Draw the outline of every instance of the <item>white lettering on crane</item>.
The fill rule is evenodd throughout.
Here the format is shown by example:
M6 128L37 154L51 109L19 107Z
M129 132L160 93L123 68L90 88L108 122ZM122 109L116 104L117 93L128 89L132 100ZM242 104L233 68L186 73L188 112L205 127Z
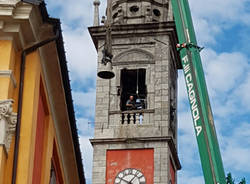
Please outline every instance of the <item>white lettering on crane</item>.
M200 118L199 111L197 103L197 99L196 94L194 89L194 85L191 73L190 72L190 66L188 58L188 56L186 56L182 58L184 71L187 88L189 101L190 101L191 108L193 120L194 121L194 125L196 132L196 137L197 135L198 137L202 130L202 126L198 125L198 123L197 123Z

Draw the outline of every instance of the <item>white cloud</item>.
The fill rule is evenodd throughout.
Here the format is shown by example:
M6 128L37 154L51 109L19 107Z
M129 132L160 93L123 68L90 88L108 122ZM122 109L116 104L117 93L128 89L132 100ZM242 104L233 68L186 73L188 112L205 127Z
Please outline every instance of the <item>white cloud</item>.
M90 138L93 138L89 136L80 136L79 138L81 150L82 150L82 156L84 164L84 168L85 176L86 180L91 181L92 177L92 167L93 153L93 149L91 143L89 141Z
M66 54L69 67L70 74L71 80L75 81L79 81L83 84L85 84L87 80L94 80L96 75L97 57L97 53L92 40L88 31L86 28L89 26L92 26L93 14L94 9L92 0L77 0L73 1L67 0L60 0L56 1L48 0L46 2L49 9L53 14L54 17L56 13L60 18L62 22L63 34L64 37Z
M205 18L195 17L194 26L196 34L196 36L199 41L199 45L204 46L202 45L210 44L216 45L216 40L215 36L220 33L222 32L221 27L217 24L212 24L207 20Z
M246 164L246 163L250 163L250 156L249 158L250 150L250 123L244 123L236 122L238 126L235 126L231 133L230 132L230 136L224 137L224 144L225 149L222 151L223 155L223 159L226 167L228 168L232 168L232 170L237 171L242 171L242 170L247 173L250 173L250 164Z
M230 52L217 53L212 49L205 49L202 53L202 59L203 67L205 74L208 90L213 111L215 115L224 118L231 116L231 117L245 113L246 107L250 107L249 103L250 95L246 92L250 83L250 79L248 80L249 77L245 77L250 75L250 63L247 57L243 53L237 52ZM240 109L243 108L243 111ZM180 99L184 99L183 97Z
M94 79L96 75L97 58L97 54L94 46L89 34L86 30L77 29L75 30L71 28L66 28L63 33L65 42L66 54L69 66L70 74L73 80L77 80L83 83L85 81L88 79Z
M239 97L241 98L239 98L241 101L243 107L244 105L244 107L248 109L246 110L250 110L250 70L248 74L246 77L245 82L240 85L239 86L239 87L236 92Z
M229 23L231 24L233 23L240 22L245 23L249 25L249 22L246 21L250 14L249 11L246 6L249 2L249 0L240 0L242 1L234 0L219 1L217 0L208 0L204 1L196 0L190 0L190 1L192 12L195 16L196 17L200 17L215 21L214 23L219 23L224 25L221 26L224 26Z
M209 44L214 46L217 44L216 37L219 36L223 36L223 31L227 30L236 25L245 25L249 26L250 24L249 0L224 0L226 1L220 0L208 0L204 1L196 0L189 0L190 4L193 21L195 29L197 35L197 39L201 45L205 45ZM232 39L234 38L229 38Z
M96 93L95 89L91 89L90 87L89 91L85 92L81 92L77 91L78 92L73 91L72 94L74 100L74 104L80 108L80 110L84 110L82 111L84 112L80 113L86 117L93 118L95 113L95 105Z
M86 92L74 92L74 91L72 92L74 100L75 105L78 105L85 108L93 108L95 105L96 93L95 89L91 89L91 88Z
M77 127L80 135L83 136L91 136L89 137L93 136L94 128L94 124L93 120L86 118L77 118Z
M91 0L73 0L75 1L69 0L55 0L57 1L51 0L47 0L46 3L48 4L48 8L53 11L57 13L62 20L64 22L68 24L75 24L73 23L80 25L88 25L88 26L92 24L94 8L93 5L93 1Z
M190 171L185 171L179 174L178 175L180 179L179 178L178 183L183 184L204 184L204 180L202 176L198 176L196 175L195 177L194 173L193 175L194 171L192 171L188 170Z
M184 112L180 112L178 115L178 123L179 121L178 126L179 130L183 132L184 133L189 133L194 131L192 124L192 120L191 113L188 111L190 111L186 106L186 110L185 108Z
M245 56L241 53L236 52L230 53L223 53L217 54L213 51L210 49L204 50L204 52L205 57L203 61L204 65L204 69L206 73L206 77L210 87L211 88L217 92L227 92L233 88L237 84L241 81L241 79L245 74L245 70L248 69L247 60Z
M201 53L202 62L204 71L206 76L205 76L208 87L212 96L221 95L217 92L221 92L225 93L228 92L243 82L245 75L249 72L250 66L248 58L242 53L238 52L230 52L232 53L227 52L217 53L211 48L206 48ZM178 93L179 100L186 99L186 90L184 85L184 81L182 71L179 74L179 89Z

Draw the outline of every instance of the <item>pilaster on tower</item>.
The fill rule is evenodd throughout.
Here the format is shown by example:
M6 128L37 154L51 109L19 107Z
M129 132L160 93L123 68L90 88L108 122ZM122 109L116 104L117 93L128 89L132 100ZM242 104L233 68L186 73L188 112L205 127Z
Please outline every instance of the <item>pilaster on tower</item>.
M181 68L179 56L175 48L177 41L177 37L171 9L169 1L165 0L112 0L111 6L112 54L113 54L112 63L113 70L115 77L111 79L104 79L97 77L96 98L95 132L94 139L90 140L94 148L93 167L93 184L117 184L125 182L130 183L164 184L169 183L176 184L176 172L181 168L177 152L177 119L176 115L177 107L177 70ZM106 26L99 26L95 27L90 27L89 30L98 53L98 72L101 68L106 35Z
M94 0L93 4L94 6L94 21L93 26L99 26L100 25L99 16L99 9L100 1L98 0Z

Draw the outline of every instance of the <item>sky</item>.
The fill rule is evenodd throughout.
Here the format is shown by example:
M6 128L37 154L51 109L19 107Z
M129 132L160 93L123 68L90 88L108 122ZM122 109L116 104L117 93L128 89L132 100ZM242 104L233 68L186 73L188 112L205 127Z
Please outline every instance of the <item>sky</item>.
M211 104L214 116L215 124L225 170L226 173L231 172L238 183L244 176L249 184L250 180L250 69L250 0L189 0L194 25L199 46L205 47L201 54ZM46 0L47 6L50 16L61 19L67 59L69 68L73 96L84 166L87 184L91 184L92 156L93 152L91 144L89 142L89 138L93 138L94 128L95 102L95 86L96 76L97 54L87 29L88 27L93 25L93 0ZM189 105L184 81L183 72L179 70L178 85L178 142L179 158L182 165L182 170L178 172L178 184L184 184L190 183L195 184L204 184L200 160ZM100 16L104 15L104 11L106 6L106 0L101 0L100 12Z

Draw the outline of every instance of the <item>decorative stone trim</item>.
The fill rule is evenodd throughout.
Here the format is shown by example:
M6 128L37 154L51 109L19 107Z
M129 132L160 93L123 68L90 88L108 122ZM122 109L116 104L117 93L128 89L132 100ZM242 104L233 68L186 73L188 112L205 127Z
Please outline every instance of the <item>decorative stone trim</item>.
M11 70L4 70L0 71L0 78L1 76L4 77L10 77L11 80L15 88L16 88L17 84L15 77L13 74L13 71Z
M155 64L155 61L151 60L153 61L149 61L141 60L134 61L130 60L132 61L128 61L120 62L112 63L112 66L116 66L129 65L133 64L138 65L153 64Z
M94 22L93 26L99 26L100 25L99 18L99 9L100 1L98 0L96 0L93 2L94 6Z
M14 113L12 112L13 110L12 106L14 101L11 99L7 99L9 100L0 100L0 145L3 145L8 153L10 147L11 141L16 129L17 117L17 113Z
M173 138L170 136L160 136L158 137L142 137L124 138L112 138L94 139L90 139L91 144L93 145L102 144L102 145L107 144L131 144L141 142L167 142L177 168L177 170L181 170L181 166L177 152L176 146L175 146Z
M149 52L145 50L139 49L135 48L137 49L131 49L123 52L114 57L113 62L114 60L114 63L126 62L131 61L135 61L133 62L139 61L154 62L154 58L153 54L152 54Z
M25 3L20 0L0 0L0 16L5 18L0 21L0 40L11 40L13 41L13 45L16 50L22 50L28 45L38 40L37 35L41 34L40 33L40 28L43 23L38 15L40 14L40 12L38 8L36 8L30 4L29 3Z
M121 114L125 112L128 113L153 113L156 111L153 109L143 109L141 110L132 110L128 111L130 110L124 111L119 111L121 110L113 111L109 111L109 115L116 114Z
M5 16L11 16L16 19L25 19L29 18L29 15L32 9L32 6L26 3L23 3L19 0L0 0L0 15Z

